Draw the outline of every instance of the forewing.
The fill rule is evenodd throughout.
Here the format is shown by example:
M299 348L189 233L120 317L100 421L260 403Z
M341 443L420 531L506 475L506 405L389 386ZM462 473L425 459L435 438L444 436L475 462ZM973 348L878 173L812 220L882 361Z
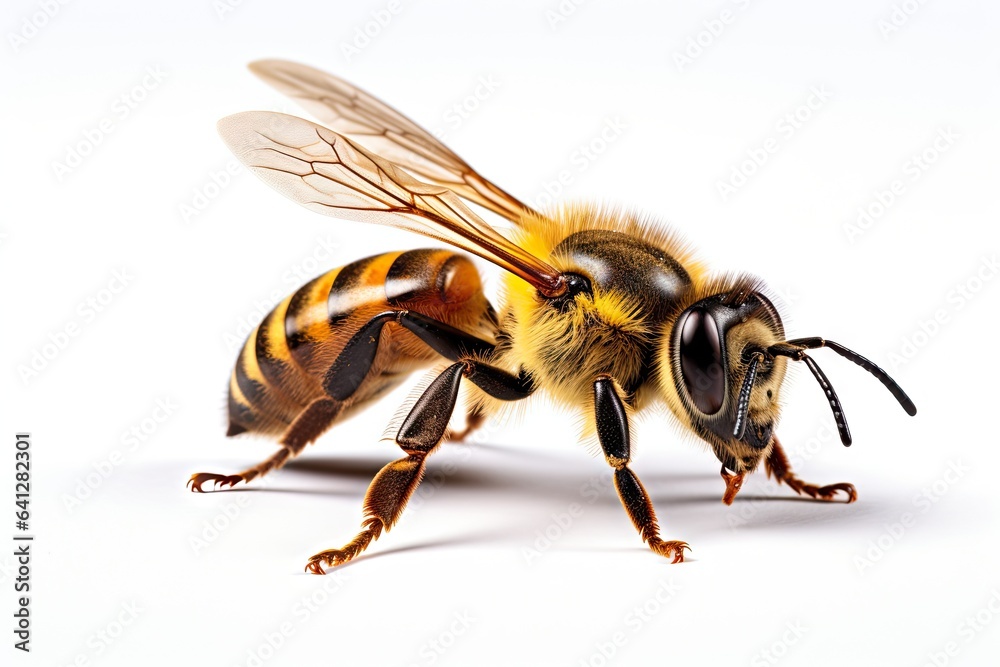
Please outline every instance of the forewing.
M536 213L530 208L484 178L431 134L402 114L364 91L332 75L301 64L279 60L262 60L251 64L250 69L263 80L281 92L295 99L312 115L333 130L356 141L374 153L404 168L425 181L446 187L460 196L483 206L514 222L518 222L524 212Z
M394 226L425 235L476 254L519 276L547 294L555 294L563 289L562 279L555 269L508 241L474 213L449 189L417 180L387 160L373 154L334 131L301 118L272 112L255 111L236 114L219 120L219 131L234 154L255 173L279 191L307 208L331 216Z

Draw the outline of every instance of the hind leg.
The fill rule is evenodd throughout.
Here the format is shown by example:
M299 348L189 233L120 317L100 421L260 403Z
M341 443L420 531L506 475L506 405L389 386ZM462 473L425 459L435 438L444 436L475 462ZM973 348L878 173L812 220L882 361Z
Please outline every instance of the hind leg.
M493 350L492 344L469 335L444 323L432 319L418 313L404 310L388 310L375 315L352 336L323 377L322 386L328 397L314 400L298 415L279 440L282 448L271 457L258 465L234 475L225 475L213 473L197 473L187 480L193 491L201 492L203 483L212 482L218 486L232 486L242 481L247 482L283 465L300 453L304 446L319 436L336 420L343 408L367 378L377 354L383 327L390 322L396 322L413 333L441 355L454 360L469 354L485 354ZM469 418L469 427L455 438L462 439L482 422L473 410Z
M212 473L196 473L187 481L193 492L204 492L202 485L211 481L214 486L233 486L240 482L248 482L282 466L301 452L307 444L313 441L329 428L339 415L343 408L343 403L327 398L320 398L312 401L293 421L279 439L280 449L273 455L264 461L237 474L227 475Z

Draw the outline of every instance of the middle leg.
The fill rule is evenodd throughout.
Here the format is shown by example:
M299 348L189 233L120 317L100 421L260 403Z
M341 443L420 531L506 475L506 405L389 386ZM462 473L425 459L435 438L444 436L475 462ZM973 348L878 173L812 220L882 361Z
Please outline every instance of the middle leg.
M348 562L361 553L384 532L389 530L396 523L423 476L426 459L439 445L445 434L457 400L460 383L463 377L468 378L489 394L502 400L516 400L527 397L534 389L529 377L523 374L515 375L476 360L464 360L451 365L430 384L411 409L397 433L396 442L407 455L388 464L378 472L367 490L363 506L364 515L361 531L342 548L326 550L312 556L306 566L306 570L315 574L324 574L323 565L335 566Z
M459 431L450 428L444 437L445 441L457 443L464 442L466 438L479 429L486 422L486 415L481 406L474 406L467 411L465 427Z
M653 552L666 557L672 557L672 563L684 562L684 549L690 549L686 542L678 541L664 541L659 534L659 528L652 502L639 479L628 466L630 459L630 438L626 411L611 377L601 376L594 383L594 398L598 438L607 461L614 469L614 483L622 503L641 537Z

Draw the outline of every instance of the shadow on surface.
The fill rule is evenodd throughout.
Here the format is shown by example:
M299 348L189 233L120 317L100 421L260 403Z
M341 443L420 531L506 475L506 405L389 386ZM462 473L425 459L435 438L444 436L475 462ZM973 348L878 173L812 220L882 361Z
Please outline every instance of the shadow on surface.
M442 451L450 453L428 462L428 471L420 488L434 485L434 493L453 491L467 494L462 500L490 505L498 499L526 498L558 508L574 502L605 509L620 509L620 502L611 482L611 468L591 467L586 470L572 464L573 457L548 454L540 461L526 452L495 445L475 444L471 458L455 457L455 451L465 445L455 445ZM686 521L702 522L730 531L725 512L739 518L740 529L765 529L781 525L838 524L857 520L863 516L892 512L897 506L891 498L865 498L862 490L863 505L821 501L798 495L783 486L775 490L756 488L744 490L730 508L723 507L721 501L724 485L716 472L693 473L673 472L658 470L637 470L662 519L669 520L674 512L682 511ZM399 457L394 452L384 453L318 456L308 452L279 471L268 476L266 485L239 486L224 492L275 492L360 500L372 479L384 465ZM301 488L295 475L313 476L321 481L320 488ZM472 537L457 535L449 541L458 544L472 542ZM480 537L480 541L503 536L494 530ZM582 493L589 484L597 491L597 498Z

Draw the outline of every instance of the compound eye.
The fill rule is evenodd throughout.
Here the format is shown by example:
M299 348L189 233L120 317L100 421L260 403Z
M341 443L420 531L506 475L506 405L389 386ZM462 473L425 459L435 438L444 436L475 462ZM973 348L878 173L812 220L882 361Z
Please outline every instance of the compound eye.
M681 374L688 394L695 405L701 412L711 415L719 411L723 403L725 382L718 327L712 315L703 309L694 309L688 313L682 324L680 347Z

